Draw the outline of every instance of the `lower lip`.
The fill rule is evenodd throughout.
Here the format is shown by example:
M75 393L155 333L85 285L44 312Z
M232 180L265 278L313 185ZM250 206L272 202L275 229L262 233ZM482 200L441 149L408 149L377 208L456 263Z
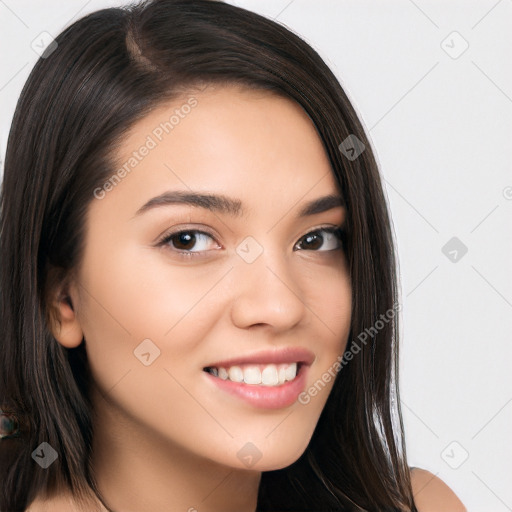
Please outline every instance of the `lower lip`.
M224 380L205 371L203 371L207 378L221 389L244 400L254 407L264 409L279 409L287 407L296 402L299 395L305 388L306 378L306 374L309 366L305 364L301 364L296 377L292 381L288 381L281 385L275 386L254 385L234 382L229 380Z

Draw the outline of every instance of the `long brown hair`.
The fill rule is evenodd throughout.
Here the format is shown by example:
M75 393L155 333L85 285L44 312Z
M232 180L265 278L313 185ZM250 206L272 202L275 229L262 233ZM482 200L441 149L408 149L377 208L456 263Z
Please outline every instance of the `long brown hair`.
M122 8L103 9L78 20L56 38L57 45L40 58L28 78L17 105L8 141L1 201L0 288L1 339L0 406L19 420L18 434L0 440L2 480L0 510L23 510L41 491L55 492L58 487L67 487L76 497L85 496L96 483L89 465L93 431L89 398L87 357L83 342L76 350L62 347L49 331L49 303L56 283L72 274L83 254L85 216L94 192L113 172L112 152L133 124L164 102L205 83L232 84L271 91L298 102L312 119L322 140L347 209L346 251L353 291L350 342L372 327L383 314L397 307L395 259L390 221L377 165L364 128L338 80L316 52L305 41L281 25L247 10L214 0L153 0ZM370 511L415 510L406 455L398 389L397 316L393 316L362 343L358 354L343 364L307 449L291 467L263 473L258 498L258 510L347 510ZM41 442L48 442L60 456L46 471L33 462L31 454ZM355 159L338 148L350 136L364 143L364 151Z

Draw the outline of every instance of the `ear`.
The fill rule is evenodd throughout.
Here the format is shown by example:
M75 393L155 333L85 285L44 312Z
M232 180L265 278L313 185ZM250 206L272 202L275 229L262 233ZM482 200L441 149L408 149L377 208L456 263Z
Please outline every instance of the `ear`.
M79 346L83 340L83 332L77 314L78 296L75 286L63 283L57 286L51 296L49 307L49 327L55 338L60 344L67 348L74 348Z

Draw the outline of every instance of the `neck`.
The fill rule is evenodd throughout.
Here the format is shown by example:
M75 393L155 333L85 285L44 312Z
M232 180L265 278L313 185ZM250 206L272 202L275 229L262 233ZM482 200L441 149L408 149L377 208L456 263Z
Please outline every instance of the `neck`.
M102 500L104 510L112 512L128 511L147 512L161 510L168 512L195 512L203 510L210 512L255 512L261 472L232 468L199 456L147 430L125 415L93 391L93 408L95 412L93 445L91 466Z

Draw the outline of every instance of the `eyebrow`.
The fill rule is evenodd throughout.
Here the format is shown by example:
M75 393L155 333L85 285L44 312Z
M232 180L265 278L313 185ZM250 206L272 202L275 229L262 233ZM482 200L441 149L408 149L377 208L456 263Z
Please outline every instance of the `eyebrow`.
M236 217L244 216L246 214L241 201L224 195L194 192L180 191L168 191L151 199L138 209L134 216L138 216L149 210L159 207L179 204L183 204L205 209L214 212L230 215ZM345 203L341 195L331 194L313 200L305 204L298 213L299 218L317 214L339 207L344 207Z

